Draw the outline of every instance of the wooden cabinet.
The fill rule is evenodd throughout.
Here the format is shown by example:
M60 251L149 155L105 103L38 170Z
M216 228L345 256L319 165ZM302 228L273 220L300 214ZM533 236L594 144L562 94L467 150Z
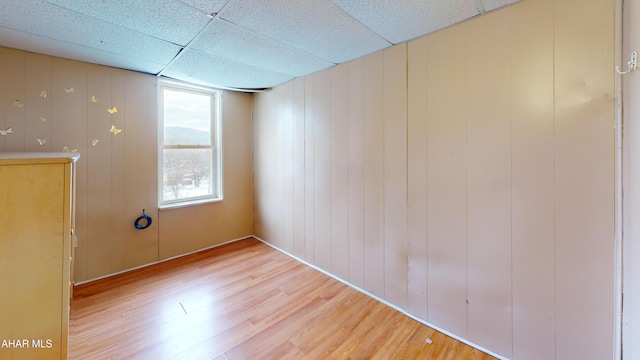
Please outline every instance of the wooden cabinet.
M71 269L73 251L72 236L74 220L74 193L75 163L80 155L67 153L24 153L18 154L0 153L0 359L67 359L69 316L69 305L72 288Z

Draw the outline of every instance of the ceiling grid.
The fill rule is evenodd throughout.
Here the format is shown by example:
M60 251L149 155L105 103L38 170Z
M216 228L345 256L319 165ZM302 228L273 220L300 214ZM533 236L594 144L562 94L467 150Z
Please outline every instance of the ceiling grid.
M5 0L0 3L0 45L17 49L164 76L208 86L248 90L269 88L285 82L380 50L427 34L514 3L520 0L190 0Z

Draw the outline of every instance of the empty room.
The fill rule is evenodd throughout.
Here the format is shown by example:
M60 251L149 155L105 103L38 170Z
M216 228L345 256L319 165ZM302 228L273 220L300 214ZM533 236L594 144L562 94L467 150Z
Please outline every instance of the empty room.
M14 0L0 2L0 359L389 359L640 360L640 185L640 71L636 68L640 46L640 0Z

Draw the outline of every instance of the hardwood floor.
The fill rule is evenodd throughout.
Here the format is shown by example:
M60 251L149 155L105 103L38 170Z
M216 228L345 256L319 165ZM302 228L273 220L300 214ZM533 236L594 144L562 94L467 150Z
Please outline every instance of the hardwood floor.
M431 329L387 306L251 238L123 274L77 286L71 303L69 359L213 359L217 360L280 359L491 359L494 358Z

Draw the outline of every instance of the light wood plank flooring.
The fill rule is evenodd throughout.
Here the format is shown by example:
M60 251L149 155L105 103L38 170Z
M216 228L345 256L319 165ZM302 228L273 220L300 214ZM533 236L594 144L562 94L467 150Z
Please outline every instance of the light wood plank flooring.
M280 359L491 359L494 358L418 323L395 310L251 238L123 274L77 286L71 305L70 324L70 359L213 359L217 360Z

